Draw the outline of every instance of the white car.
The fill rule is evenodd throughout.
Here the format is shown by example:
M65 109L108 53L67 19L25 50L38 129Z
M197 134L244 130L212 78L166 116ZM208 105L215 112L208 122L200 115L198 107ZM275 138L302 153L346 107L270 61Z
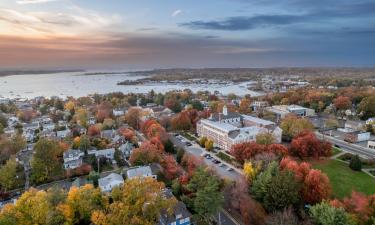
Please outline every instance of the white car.
M234 169L230 167L229 167L225 170L229 171L233 171Z

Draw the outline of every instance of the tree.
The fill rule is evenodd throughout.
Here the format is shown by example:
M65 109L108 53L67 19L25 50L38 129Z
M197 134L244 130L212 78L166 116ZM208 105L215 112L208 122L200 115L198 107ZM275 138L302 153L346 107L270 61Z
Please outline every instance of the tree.
M95 136L99 136L101 133L101 129L99 124L95 124L97 125L92 125L88 127L87 134L92 137Z
M174 117L173 118L171 122L172 126L173 131L174 130L190 130L192 126L191 119L189 116L188 111L183 111L179 113Z
M243 172L247 180L247 181L251 183L256 176L258 171L258 169L254 167L252 163L250 162L245 162L243 166Z
M336 109L340 111L346 110L351 108L352 103L349 97L343 96L338 96L333 102Z
M65 203L59 205L58 208L62 213L69 224L90 224L91 218L92 213L96 210L101 210L107 205L106 200L99 189L93 187L93 185L88 184L79 188L73 186L68 193Z
M83 127L87 128L88 124L88 114L87 110L83 108L79 108L77 111L76 116L77 123Z
M232 155L242 164L247 160L249 160L258 154L265 151L265 146L257 144L256 142L247 142L249 143L244 143L233 145L230 151L231 155Z
M199 139L199 143L201 147L204 147L207 140L208 140L207 137L202 137Z
M163 171L165 176L168 180L172 180L176 178L179 174L181 172L180 168L175 159L172 155L166 155L168 156L164 156L162 161L161 164L162 168L163 166Z
M0 123L4 128L8 126L8 121L6 117L2 114L0 114Z
M269 145L275 142L275 138L273 134L268 132L264 132L262 133L258 133L260 134L256 135L256 143L259 144L265 145Z
M13 158L12 158L8 160L5 165L3 165L0 169L0 183L5 192L15 187L15 186L17 179L16 177L17 173L17 163L15 159Z
M251 103L249 99L245 98L243 99L242 99L239 105L239 112L243 114L247 114L251 112Z
M199 217L204 218L208 218L216 214L220 209L224 201L223 195L220 189L220 179L211 172L200 167L195 170L186 188L189 192L194 193L187 197L183 198Z
M294 210L290 207L288 207L281 211L277 211L269 215L266 220L266 225L299 225L301 224L298 219L298 218L293 211Z
M355 171L361 171L362 169L362 162L359 157L358 155L355 155L351 157L349 165L350 168Z
M335 208L331 206L326 202L322 202L311 207L309 211L309 213L315 225L349 225L353 224L349 216L345 211L344 209L340 208Z
M208 139L205 143L205 145L204 145L206 150L208 151L212 151L214 146L214 144L212 140Z
M155 162L160 162L161 158L162 150L157 147L158 146L149 142L145 142L138 148L133 150L129 160L131 164L136 166L145 165Z
M32 173L31 179L38 183L45 181L52 176L56 175L60 175L62 172L62 165L61 158L63 151L62 147L56 142L48 139L41 138L34 146L34 150L35 154L34 153L33 157L31 161Z
M163 183L158 182L151 178L138 178L136 179L131 179L126 181L118 198L111 204L106 206L104 210L96 210L91 217L92 222L96 225L106 225L129 224L150 225L158 223L159 216L164 210L167 212L171 212L176 203L175 198L165 198L164 189L165 187Z
M309 130L309 131L313 130L314 126L312 124L308 119L304 118L297 117L297 116L293 114L289 114L291 115L286 116L281 122L280 126L283 131L283 135L290 139L298 135L303 131Z
M302 192L302 197L304 201L305 202L311 204L315 204L320 202L325 199L329 199L331 192L331 186L329 180L329 178L323 173L319 170L311 169L305 178L303 184L301 192Z
M271 182L272 177L277 175L279 172L279 167L276 161L270 163L265 170L257 176L255 180L254 180L250 189L251 194L253 195L256 200L263 202L263 199L266 194L267 190L268 192L269 185Z
M332 147L330 143L326 141L322 141L318 139L314 133L307 131L301 133L293 139L293 140L290 147L290 151L292 155L300 157L300 158L311 157L315 158L324 157L330 156L332 153Z
M96 117L98 122L102 122L105 120L103 119L110 118L112 116L113 108L111 103L109 102L102 102L97 108L97 112Z
M11 141L12 145L11 143L12 152L15 154L24 149L25 148L27 143L25 138L22 136L23 135L18 133L12 137Z
M129 125L135 129L139 129L141 114L141 109L135 107L131 107L127 112L125 116L125 120Z
M363 98L358 107L358 111L362 119L366 120L366 119L370 118L375 117L375 96L373 95Z
M90 147L90 140L86 135L82 135L80 138L79 147L80 150L86 152Z
M267 190L263 199L264 206L269 212L283 209L289 206L296 204L299 200L299 184L294 180L294 175L290 172L281 171L278 175L272 177L269 184L266 187Z
M192 108L197 110L202 111L204 107L203 108L203 104L198 100L194 100L191 102Z

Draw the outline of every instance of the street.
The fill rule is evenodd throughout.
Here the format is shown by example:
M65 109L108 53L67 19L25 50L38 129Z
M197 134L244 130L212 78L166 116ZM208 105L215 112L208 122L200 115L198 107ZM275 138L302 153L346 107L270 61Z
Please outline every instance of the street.
M358 145L352 144L342 140L326 135L324 135L318 132L315 132L318 138L327 140L328 141L335 145L339 146L342 150L353 154L357 154L370 159L375 159L375 151Z

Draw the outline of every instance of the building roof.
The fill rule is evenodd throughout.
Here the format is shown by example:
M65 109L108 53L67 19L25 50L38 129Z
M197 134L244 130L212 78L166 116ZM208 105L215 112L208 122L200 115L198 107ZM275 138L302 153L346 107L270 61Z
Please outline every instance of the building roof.
M242 115L236 112L228 112L226 115L222 113L216 113L212 114L210 120L214 121L218 121L228 119L238 118Z
M117 183L122 182L124 181L123 177L119 174L115 173L112 173L110 174L105 177L99 179L98 182L100 187L103 187L108 185L112 183Z
M248 120L254 122L258 124L261 124L265 126L272 125L276 124L275 123L271 121L266 120L251 116L246 115L242 115L243 119Z
M79 150L72 150L74 149L66 151L63 153L63 157L64 159L69 158L77 157L81 155L83 153Z
M224 132L230 132L236 130L240 129L228 123L222 123L214 121L212 121L207 119L203 119L199 122L205 123L220 130Z
M132 168L128 170L127 169L126 175L127 173L127 178L130 179L136 177L143 177L152 176L152 171L150 166L143 166L141 167Z

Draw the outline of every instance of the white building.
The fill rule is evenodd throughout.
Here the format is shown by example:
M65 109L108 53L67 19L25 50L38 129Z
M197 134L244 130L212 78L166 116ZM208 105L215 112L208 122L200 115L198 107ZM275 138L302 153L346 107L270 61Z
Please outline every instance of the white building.
M242 143L254 141L256 140L256 136L261 133L272 133L277 143L281 143L282 130L278 127L273 122L250 116L242 115L238 113L228 113L226 106L224 106L223 113L215 114L211 115L210 119L204 119L200 120L197 124L197 132L200 137L206 137L209 139L213 140L214 144L215 145L225 150L231 150L232 145Z
M113 148L108 148L110 149L96 150L89 150L88 153L89 155L93 154L94 155L98 158L99 157L105 157L105 158L113 160L114 159L115 149Z
M69 150L63 153L64 164L64 168L67 169L74 169L81 166L83 161L82 160L84 153L79 150Z
M298 116L302 116L303 117L307 116L307 117L316 115L315 114L315 110L300 106L296 105L275 105L277 106L266 107L265 110L269 112L274 113L276 116L277 121L284 118L290 113L292 113Z
M140 166L142 167L137 167L128 169L126 172L127 177L128 179L139 178L152 177L153 179L157 179L157 176L152 173L152 170L150 166Z
M113 188L118 187L124 184L124 180L122 176L120 174L114 173L112 173L107 176L99 179L98 182L100 188L102 192L111 192Z

